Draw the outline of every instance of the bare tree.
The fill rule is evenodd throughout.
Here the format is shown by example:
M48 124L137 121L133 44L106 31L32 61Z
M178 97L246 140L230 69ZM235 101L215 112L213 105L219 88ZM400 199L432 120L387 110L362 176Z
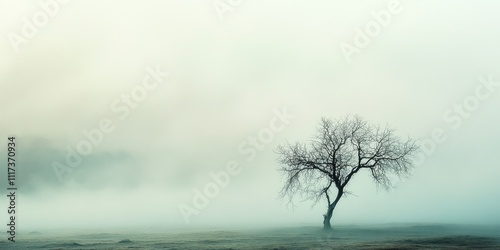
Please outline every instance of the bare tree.
M412 159L417 147L412 139L402 140L394 134L394 130L387 126L383 127L369 124L359 116L347 116L339 120L333 121L323 117L316 133L309 145L301 143L281 145L276 149L279 156L279 161L282 165L281 170L286 180L280 194L281 198L287 198L289 203L293 205L293 197L297 195L305 199L312 199L315 205L324 197L327 202L327 210L323 217L323 224L325 229L331 229L330 221L334 210L341 197L346 194L348 184L356 173L363 169L370 171L371 175L378 186L388 189L392 188L391 180L393 176L402 177L408 177L413 166Z

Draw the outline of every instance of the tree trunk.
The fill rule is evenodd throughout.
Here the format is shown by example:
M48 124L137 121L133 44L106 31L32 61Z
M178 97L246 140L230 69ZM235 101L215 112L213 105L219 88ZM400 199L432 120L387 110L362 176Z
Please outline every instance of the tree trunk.
M329 205L326 214L323 215L324 217L323 223L324 227L322 227L326 230L330 230L332 229L330 221L332 217L333 213L334 210L336 206L342 195L342 194L343 193L339 192L336 198L331 205L330 203Z
M333 214L333 210L334 210L336 203L335 205L335 201L333 204L329 205L327 210L326 214L322 215L324 216L323 224L324 226L323 228L327 230L333 229L331 227L330 221Z

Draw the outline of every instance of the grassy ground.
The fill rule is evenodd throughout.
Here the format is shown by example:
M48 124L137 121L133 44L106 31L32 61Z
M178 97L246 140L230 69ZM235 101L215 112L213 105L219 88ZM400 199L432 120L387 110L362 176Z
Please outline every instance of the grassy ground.
M213 230L180 232L176 231L140 233L60 233L38 232L18 236L18 242L14 243L7 242L4 236L0 243L0 249L434 249L500 249L500 227L441 225L379 225L377 226L336 226L333 231L327 232L318 227L281 228L260 230Z

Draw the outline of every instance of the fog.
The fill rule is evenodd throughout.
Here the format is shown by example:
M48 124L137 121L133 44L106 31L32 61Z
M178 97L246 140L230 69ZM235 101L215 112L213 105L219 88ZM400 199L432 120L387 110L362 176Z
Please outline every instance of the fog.
M395 189L387 191L378 188L367 173L360 172L349 185L350 195L342 198L334 213L332 224L433 223L475 224L500 224L499 171L496 155L500 138L498 110L500 106L500 33L497 1L391 1L357 1L258 1L70 1L53 5L46 24L39 27L32 18L45 9L35 1L0 1L0 70L0 115L1 167L6 170L7 136L17 136L18 225L20 229L37 230L60 228L167 227L176 228L225 227L245 226L262 227L321 224L327 203L296 200L293 209L277 196L283 184L275 150L282 143L310 140L321 117L338 118L348 114L357 114L374 124L391 125L400 136L418 139L422 149L410 179L394 179ZM374 13L393 8L391 18L355 52L346 52L346 45L355 46L368 23L376 21ZM74 166L69 166L66 158L97 129L101 133L87 155L73 158ZM1 223L7 223L7 176L1 175ZM208 185L218 186L200 210L192 202ZM12 33L22 37L28 19L38 31L24 42L14 42ZM222 172L229 174L229 183L219 184L213 179ZM191 207L189 217L182 213L182 205ZM139 87L143 90L140 100L133 97Z

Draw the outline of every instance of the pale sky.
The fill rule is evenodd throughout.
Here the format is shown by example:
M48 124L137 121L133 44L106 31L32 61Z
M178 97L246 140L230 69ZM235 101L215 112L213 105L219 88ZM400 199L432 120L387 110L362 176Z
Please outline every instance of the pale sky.
M293 211L277 198L282 183L274 150L280 143L310 140L321 117L337 118L347 114L358 114L375 124L390 124L403 137L410 136L424 143L428 154L416 165L411 179L395 180L397 188L388 192L381 190L362 172L350 185L351 195L342 199L334 213L332 224L421 222L483 224L500 223L499 177L500 170L496 156L500 138L498 110L500 106L500 22L498 1L325 1L246 0L236 1L70 1L66 3L44 0L48 7L33 1L4 1L0 2L0 132L2 169L6 168L7 136L15 135L18 139L19 226L26 229L143 226L186 227L243 225L260 226L311 224L321 226L325 202L311 209L311 201L297 202ZM181 204L192 206L195 192L214 182L209 173L223 171L229 161L239 162L241 170L198 214L190 216L188 225L179 210ZM53 162L66 163L67 147L74 149L86 138L82 131L98 130L103 119L111 122L112 131L103 134L103 138L60 183L53 169ZM249 151L248 139L269 127L277 112L285 112L293 116L282 128L251 158L237 149L244 143ZM141 88L146 75L151 88L142 99L128 106L122 98ZM356 53L348 55L341 48L356 45L364 34L368 40ZM1 206L6 207L6 176L0 178ZM366 36L366 26L379 28ZM5 210L0 217L0 224L7 221Z

